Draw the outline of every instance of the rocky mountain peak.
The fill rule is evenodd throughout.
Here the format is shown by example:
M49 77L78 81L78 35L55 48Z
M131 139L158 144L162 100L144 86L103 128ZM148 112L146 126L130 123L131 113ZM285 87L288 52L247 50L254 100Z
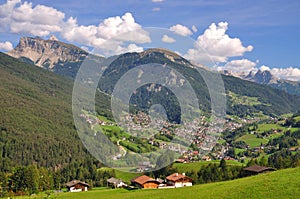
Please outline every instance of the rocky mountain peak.
M247 80L249 80L257 83L264 84L268 84L276 82L278 79L274 76L273 76L269 70L258 70L256 73L252 71L244 78Z
M73 45L64 43L59 41L53 34L48 40L44 40L38 37L33 38L31 37L22 37L20 40L18 45L11 51L6 54L16 58L25 60L43 68L53 69L57 63L63 63L78 62L82 60L87 56L87 52Z

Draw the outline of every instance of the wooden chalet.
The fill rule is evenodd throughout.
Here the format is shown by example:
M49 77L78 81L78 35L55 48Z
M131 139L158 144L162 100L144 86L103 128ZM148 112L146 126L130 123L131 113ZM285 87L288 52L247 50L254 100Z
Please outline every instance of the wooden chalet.
M67 183L66 184L67 190L70 192L75 192L88 191L88 190L90 186L90 185L84 182L77 180L73 180Z
M139 176L131 180L132 185L140 188L158 188L158 187L160 183L156 180L148 176L144 175L143 176Z
M192 186L192 179L186 176L185 173L179 174L180 173L175 173L171 175L166 177L168 186L180 187L191 186Z
M275 171L275 169L270 167L266 167L257 165L254 165L247 167L243 169L246 173L248 175L254 175L258 174L263 173L274 171Z

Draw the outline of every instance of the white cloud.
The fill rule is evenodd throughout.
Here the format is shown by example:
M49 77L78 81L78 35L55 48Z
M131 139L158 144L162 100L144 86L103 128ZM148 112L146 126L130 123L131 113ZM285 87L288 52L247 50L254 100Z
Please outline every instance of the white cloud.
M217 25L214 23L211 24L208 29L205 30L203 34L198 37L193 49L189 49L185 56L186 58L202 64L210 63L211 61L216 62L227 62L228 58L231 57L242 56L245 52L249 52L253 50L253 46L250 45L245 48L239 38L230 38L226 33L228 26L228 22L221 22Z
M97 26L93 25L87 26L80 26L77 24L77 20L73 18L69 18L66 24L61 33L62 37L69 41L76 42L89 46L91 46L105 55L110 55L117 54L127 51L125 50L131 51L134 49L141 49L136 45L131 44L126 47L126 43L132 42L138 44L147 43L151 42L151 38L149 37L149 33L144 30L140 25L136 23L131 13L125 13L123 16L119 16L107 18L101 23Z
M256 68L255 70L256 63L251 61L247 59L243 59L239 60L232 60L228 62L223 66L219 66L217 69L220 71L224 71L225 70L229 71L233 73L243 73L247 75L250 71L257 70Z
M192 27L192 31L195 32L199 31L198 30L196 26L194 24Z
M300 69L298 68L288 67L290 68L274 68L270 69L271 73L272 74L277 77L281 79L284 79L294 81L300 81Z
M0 17L3 17L11 14L11 12L14 8L16 4L21 3L21 0L10 0L8 1L4 4L0 5Z
M122 54L126 52L142 52L144 49L143 48L138 46L135 44L130 44L126 47L121 47L120 45L116 52L116 54Z
M188 36L193 34L191 30L187 27L180 24L176 24L178 25L175 25L169 28L169 30L174 32L180 35L184 36Z
M168 43L173 43L177 41L173 38L167 35L163 35L162 40L163 42Z
M109 39L114 38L123 41L131 41L137 43L147 43L151 41L150 37L148 32L144 31L140 25L136 23L134 18L131 13L125 13L122 17L116 16L117 17L112 17L105 19L103 23L101 23L98 27L98 32L97 36L101 37L102 38Z
M13 49L13 46L11 42L7 41L5 42L0 42L0 50L5 51L9 51Z
M152 0L153 3L157 3L162 2L165 0Z
M0 6L0 22L2 25L2 29L8 29L11 33L25 34L29 34L37 36L46 36L53 32L57 32L61 31L61 27L64 21L65 14L51 7L40 5L33 7L31 3L26 2L22 3L21 1L17 0L8 1L4 4Z
M270 71L270 68L268 66L262 65L259 69L259 70L264 71Z

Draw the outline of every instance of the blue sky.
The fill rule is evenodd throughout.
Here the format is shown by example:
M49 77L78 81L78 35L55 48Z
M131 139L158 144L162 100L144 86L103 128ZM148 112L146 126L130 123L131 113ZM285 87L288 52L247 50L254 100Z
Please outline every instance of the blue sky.
M218 39L228 36L224 41L233 48L216 45L217 49L213 49L209 46L201 46L207 48L208 52L222 68L232 70L237 72L242 71L256 70L261 67L270 70L279 77L294 80L300 80L300 55L300 11L300 2L288 0L284 1L268 0L262 1L230 0L226 1L214 0L207 1L201 0L102 0L95 1L89 0L84 1L70 0L55 1L51 0L28 0L27 3L32 3L23 14L22 19L26 20L26 15L38 5L53 9L64 15L57 19L57 24L46 19L48 14L42 14L35 10L39 25L53 25L48 29L49 34L38 32L34 32L22 27L18 21L10 15L7 8L3 9L3 5L8 4L7 0L0 0L0 25L0 48L4 51L11 48L10 43L15 46L21 36L41 36L46 39L53 33L60 40L93 49L99 40L91 42L87 39L77 39L85 33L69 35L75 29L61 30L62 23L66 23L70 17L77 20L72 27L81 27L83 31L94 31L107 18L112 17L114 21L116 16L124 17L127 12L132 15L125 17L129 22L133 18L135 22L131 27L144 30L148 27L154 27L170 29L174 25L182 25L173 28L174 32L187 28L191 31L182 34L200 42L208 40L214 35L213 22L216 26L216 31L225 32ZM26 2L14 0L15 4L13 12ZM37 20L30 18L30 24L34 24ZM222 54L227 49L235 52ZM206 45L215 45L209 41ZM241 43L233 40L234 38L238 39ZM32 26L37 29L41 26ZM209 29L210 33L204 34ZM193 59L191 55L186 57ZM46 26L42 26L44 31ZM138 46L142 46L141 41Z

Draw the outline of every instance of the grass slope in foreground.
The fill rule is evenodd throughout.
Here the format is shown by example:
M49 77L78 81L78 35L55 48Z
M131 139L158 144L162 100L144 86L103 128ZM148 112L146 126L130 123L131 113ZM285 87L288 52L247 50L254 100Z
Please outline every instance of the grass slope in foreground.
M227 198L231 199L238 198L253 198L257 199L261 198L265 199L270 198L270 199L293 198L300 198L300 183L299 179L300 173L300 167L297 168L287 169L245 178L230 181L198 185L191 187L172 189L138 190L134 191L129 191L122 189L93 190L88 192L74 193L62 193L55 198L74 199L79 198L92 199L96 198L123 199L138 199L142 198L145 199L179 198L177 199L199 198L203 199L208 198L214 199L223 198Z

